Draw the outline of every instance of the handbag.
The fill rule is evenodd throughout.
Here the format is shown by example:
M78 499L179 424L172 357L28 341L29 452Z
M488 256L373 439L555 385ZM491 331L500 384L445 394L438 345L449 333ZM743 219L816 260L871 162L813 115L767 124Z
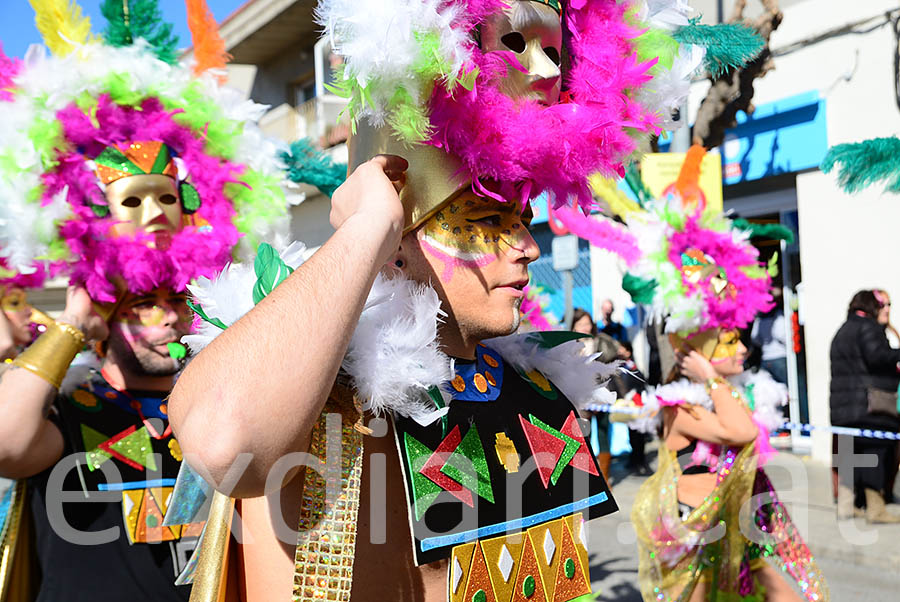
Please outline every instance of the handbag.
M868 410L868 414L886 415L896 418L900 417L900 412L898 412L898 395L897 391L889 391L872 387L867 388Z

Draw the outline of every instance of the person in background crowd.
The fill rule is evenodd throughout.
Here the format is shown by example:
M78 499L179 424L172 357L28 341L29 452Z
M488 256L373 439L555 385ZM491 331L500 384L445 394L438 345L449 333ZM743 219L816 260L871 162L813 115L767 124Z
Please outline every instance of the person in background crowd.
M889 294L884 289L876 289L872 291L880 305L880 307L877 318L878 323L884 326L886 334L887 334L892 347L897 347L900 343L900 332L891 324L890 320L891 302Z
M619 342L625 342L629 340L628 334L626 328L620 323L615 321L612 316L615 308L611 299L607 299L602 302L601 308L604 326L600 329L602 333L607 335Z
M883 307L873 290L863 290L855 294L849 306L847 319L835 335L830 349L831 369L830 402L831 424L839 426L895 431L900 430L900 417L897 410L897 392L900 376L898 369L900 350L891 348L878 318ZM897 442L859 437L833 436L833 456L839 479L837 514L839 519L854 517L854 508L865 504L865 517L868 523L900 523L900 518L888 512L885 506L885 492L889 476L897 463ZM876 464L859 467L850 465L851 454L874 456Z
M632 344L627 341L621 344L625 371L613 377L613 383L620 399L629 399L638 404L647 384L646 380L634 361ZM653 472L648 465L645 452L646 434L637 429L629 427L629 440L631 451L627 466L629 470L643 476L649 476Z
M877 319L878 323L885 327L885 332L892 347L897 348L900 344L900 334L890 321L891 300L889 294L884 289L876 289L873 292L881 305ZM898 442L896 449L896 458L892 468L888 467L888 472L885 490L885 499L887 503L895 503L895 497L893 493L894 487L900 466L900 442Z
M612 361L620 357L621 345L610 336L599 332L590 314L582 308L575 308L573 314L573 322L572 331L580 333L590 335L590 339L584 339L585 349L586 354L600 353L601 355L598 361ZM590 413L584 417L596 420L598 445L593 450L604 478L608 480L611 457L609 435L610 426L608 413L604 412ZM616 382L611 382L610 386L615 386Z
M780 289L773 287L772 292L773 297L776 301L776 305L769 311L759 316L753 324L751 332L752 342L761 347L761 367L772 375L775 380L783 384L787 384L787 326L782 309L777 302L781 295Z

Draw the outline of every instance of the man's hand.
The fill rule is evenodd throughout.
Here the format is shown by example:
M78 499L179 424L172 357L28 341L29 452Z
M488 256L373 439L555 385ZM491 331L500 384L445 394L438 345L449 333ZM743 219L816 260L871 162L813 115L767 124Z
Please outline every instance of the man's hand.
M409 163L397 155L379 155L359 166L335 192L332 197L331 224L337 230L349 222L359 222L376 236L383 237L378 258L379 265L387 262L399 246L404 223L404 212L399 196L399 192L405 183L405 173Z
M67 292L66 308L58 320L71 325L82 331L87 342L100 342L105 340L109 335L108 325L94 310L92 301L85 288L78 286L69 286Z

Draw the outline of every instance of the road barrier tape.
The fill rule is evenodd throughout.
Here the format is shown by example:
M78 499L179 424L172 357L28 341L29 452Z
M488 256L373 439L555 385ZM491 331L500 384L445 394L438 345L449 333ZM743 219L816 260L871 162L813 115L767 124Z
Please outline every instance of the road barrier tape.
M900 433L887 431L836 426L818 426L809 424L786 421L780 427L787 430L798 430L806 432L816 431L829 432L840 435L865 438L900 441ZM585 408L589 411L632 415L637 417L643 414L645 408L630 406L618 406L611 404L593 404Z

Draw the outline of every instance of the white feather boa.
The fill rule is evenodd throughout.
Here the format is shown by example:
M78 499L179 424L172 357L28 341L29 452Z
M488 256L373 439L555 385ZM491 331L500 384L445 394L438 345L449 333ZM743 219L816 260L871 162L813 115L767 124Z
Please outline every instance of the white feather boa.
M315 13L317 22L321 25L335 52L344 58L344 79L357 81L360 87L368 91L367 104L360 115L368 115L375 126L384 124L387 108L399 91L405 91L416 105L425 104L431 92L422 77L416 74L416 67L424 62L432 61L436 58L425 54L431 50L421 43L422 36L437 36L437 50L443 63L452 66L444 76L449 80L456 78L471 54L466 47L468 37L464 31L455 26L463 14L464 6L442 0L320 0Z
M619 362L605 363L596 360L600 354L585 356L583 343L578 340L570 341L549 349L542 348L529 333L512 335L486 340L484 344L500 353L505 361L525 372L537 370L553 383L578 409L594 404L615 403L616 394L602 386L618 370Z
M433 288L410 280L399 274L387 278L379 274L370 292L341 367L350 375L366 409L376 414L395 412L427 425L448 411L447 406L437 411L427 391L437 386L446 402L450 396L442 387L454 376L452 361L440 348L437 331L442 315L439 297ZM550 349L541 348L535 338L529 333L486 340L485 344L499 353L511 365L524 372L537 369L556 385L573 404L580 407L594 403L611 403L616 396L601 385L616 369L616 364L604 364L582 354L583 346L579 341L571 341ZM253 308L252 291L256 278L252 263L230 264L215 280L203 278L189 288L194 300L210 318L217 318L228 327ZM181 339L196 355L221 333L222 329L204 321L197 333ZM293 243L280 254L285 263L294 268L302 264L307 249L300 243Z
M700 406L710 411L714 411L713 402L707 393L704 385L695 383L683 378L668 384L649 389L643 397L643 411L637 418L629 422L629 426L646 433L655 433L661 422L661 410L664 405L680 405L684 404ZM745 398L752 397L754 405L753 417L770 431L777 429L784 421L781 408L788 403L789 397L787 388L773 379L767 371L754 372L747 371L727 379Z

